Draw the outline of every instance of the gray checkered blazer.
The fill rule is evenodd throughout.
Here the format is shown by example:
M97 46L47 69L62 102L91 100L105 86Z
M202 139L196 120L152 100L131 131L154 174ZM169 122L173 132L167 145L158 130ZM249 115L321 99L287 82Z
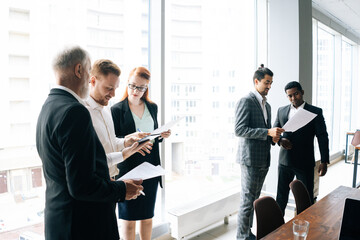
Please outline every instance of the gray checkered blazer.
M235 121L235 135L239 137L238 149L236 158L236 162L247 166L256 167L269 167L270 163L270 149L272 141L271 137L267 136L268 129L271 128L271 107L267 102L265 106L268 118L266 123L265 121L261 106L254 93L250 92L247 96L239 100L236 106Z

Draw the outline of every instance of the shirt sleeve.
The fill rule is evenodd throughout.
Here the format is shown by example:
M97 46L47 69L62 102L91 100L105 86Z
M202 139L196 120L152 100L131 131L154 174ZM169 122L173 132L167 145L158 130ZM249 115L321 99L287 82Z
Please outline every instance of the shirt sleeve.
M125 147L125 139L123 138L118 138L114 136L115 137L114 140L116 147L116 151L122 151Z
M107 162L109 168L119 163L124 161L122 152L114 152L106 154Z

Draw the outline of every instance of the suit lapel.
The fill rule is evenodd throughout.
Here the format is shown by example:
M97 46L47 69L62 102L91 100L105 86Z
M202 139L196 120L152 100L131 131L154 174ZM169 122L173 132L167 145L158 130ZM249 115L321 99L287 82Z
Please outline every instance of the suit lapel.
M304 109L310 111L310 106L309 108L310 105L305 102Z
M122 103L122 108L124 112L124 117L126 124L127 122L126 127L127 132L131 133L136 131L135 123L130 109L129 106L128 99L126 98Z
M270 128L271 128L271 112L270 105L266 102L265 106L267 114L267 127Z
M147 107L154 122L154 129L157 129L158 128L157 117L155 114L155 110L153 106L153 104L152 106L149 102L145 101L144 101Z
M250 97L251 95L252 99L258 107L259 112L260 111L263 118L263 119L265 126L269 126L267 122L265 122L265 119L263 111L261 106L254 93L250 92ZM270 104L266 104L265 106L268 116L271 116L269 114L269 112L268 105ZM268 118L269 121L269 117Z
M283 120L284 124L288 121L288 118L290 109L290 105L289 105L285 108L284 109L283 113L282 111L282 116L281 116Z

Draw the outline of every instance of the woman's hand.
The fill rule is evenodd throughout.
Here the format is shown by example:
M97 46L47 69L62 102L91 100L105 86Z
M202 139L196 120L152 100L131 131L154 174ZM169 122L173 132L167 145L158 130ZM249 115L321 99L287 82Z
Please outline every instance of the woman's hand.
M142 132L135 132L131 134L125 136L124 141L124 146L127 147L134 145L132 144L143 138L149 135L150 135L150 133Z
M161 133L161 138L168 138L171 134L171 130L169 129L170 130Z

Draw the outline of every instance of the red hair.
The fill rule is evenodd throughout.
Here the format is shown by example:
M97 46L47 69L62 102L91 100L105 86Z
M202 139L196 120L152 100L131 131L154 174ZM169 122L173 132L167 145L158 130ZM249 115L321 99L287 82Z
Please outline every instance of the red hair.
M128 80L128 84L131 77L136 76L140 77L146 80L147 80L148 84L150 82L150 78L151 76L150 72L147 68L143 67L136 67L130 72ZM143 101L152 102L149 97L149 89L148 87L141 98ZM128 85L125 90L124 94L120 101L122 101L128 98Z

